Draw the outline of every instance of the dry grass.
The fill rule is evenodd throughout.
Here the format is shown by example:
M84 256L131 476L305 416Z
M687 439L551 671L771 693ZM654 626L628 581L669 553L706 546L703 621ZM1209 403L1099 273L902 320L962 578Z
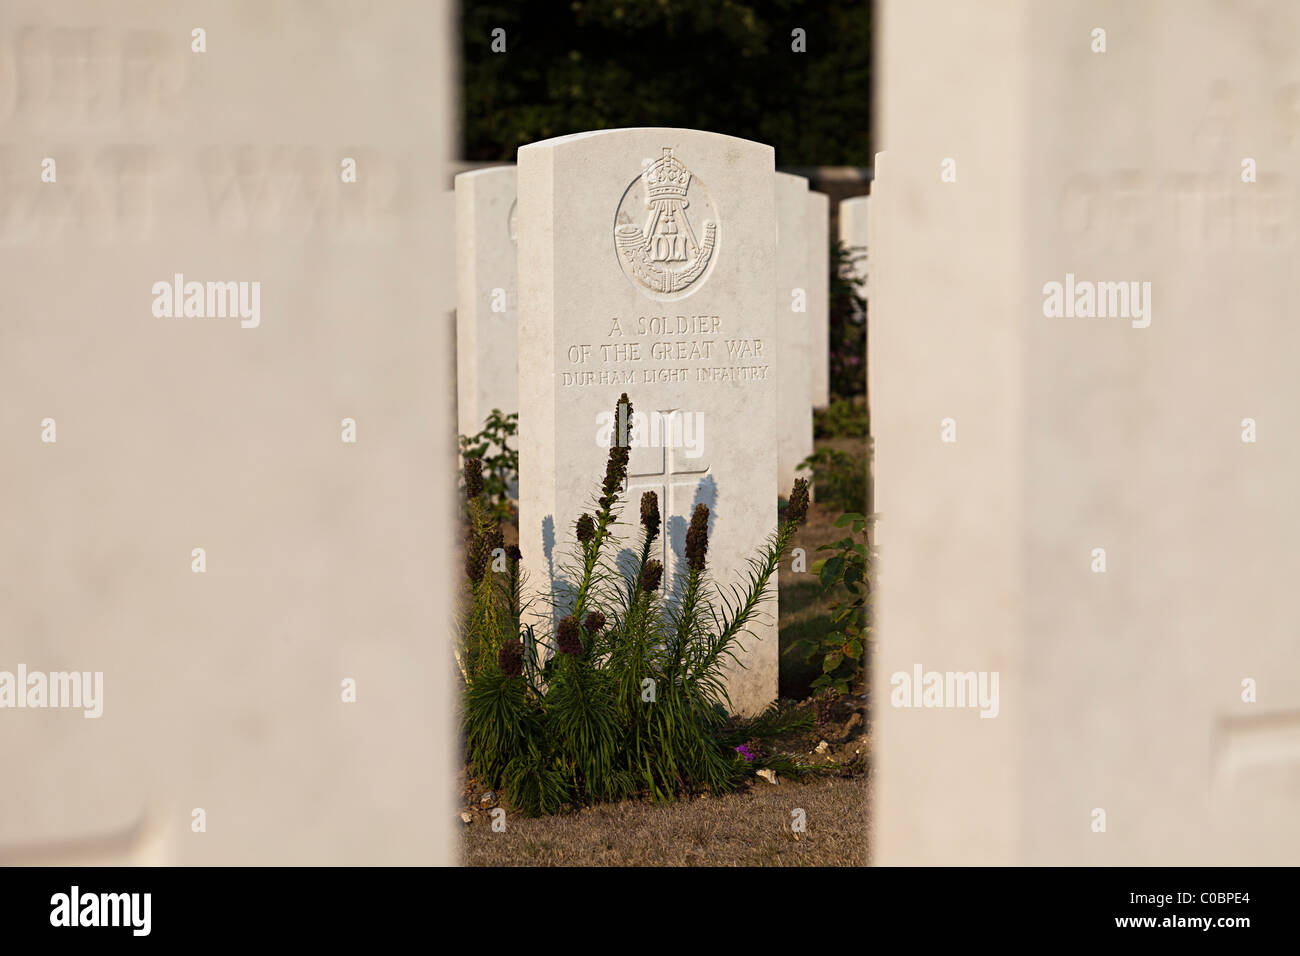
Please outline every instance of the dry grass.
M846 779L824 779L802 784L782 780L776 787L760 780L749 791L664 805L633 801L590 807L579 813L537 818L507 815L505 832L493 832L487 814L476 814L474 823L464 827L463 863L472 866L863 866L868 860L868 777ZM791 832L792 809L805 811L806 833Z

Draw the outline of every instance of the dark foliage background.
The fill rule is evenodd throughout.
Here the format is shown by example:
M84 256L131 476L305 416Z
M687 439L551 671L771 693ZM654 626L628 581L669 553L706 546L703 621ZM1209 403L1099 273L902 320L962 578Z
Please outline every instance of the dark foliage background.
M538 2L498 3L462 0L462 92L464 159L478 161L513 160L520 144L586 130L634 126L674 126L706 129L774 145L778 167L810 165L870 165L871 4L866 0L847 3L812 3L801 0L576 0L570 3ZM507 52L491 53L492 30L505 29ZM793 29L805 30L806 53L791 51Z

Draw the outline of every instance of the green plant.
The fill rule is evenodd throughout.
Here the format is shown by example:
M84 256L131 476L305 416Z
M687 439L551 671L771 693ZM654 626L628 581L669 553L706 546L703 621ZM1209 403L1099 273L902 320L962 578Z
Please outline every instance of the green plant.
M806 663L821 657L822 673L811 683L814 689L844 694L863 681L865 646L870 632L867 601L871 591L869 575L870 547L867 527L875 518L852 512L841 515L834 527L850 527L850 534L831 544L821 546L818 550L833 552L827 557L813 563L812 569L818 576L824 594L835 594L842 587L848 597L832 601L829 606L832 630L817 638L807 638L791 645L786 653L802 653Z
M817 727L823 726L829 721L834 703L839 696L839 691L833 687L826 687L814 697L814 710L816 717L815 722Z
M866 457L852 454L841 449L830 446L823 446L800 463L799 469L811 471L818 505L860 512L865 510L866 502L867 476ZM872 442L869 437L866 441L869 456Z
M651 556L663 525L655 492L643 494L632 561L622 568L615 559L623 548L615 534L631 441L630 433L611 447L600 495L574 525L575 544L561 574L575 585L549 598L555 607L549 633L539 639L532 627L519 627L520 592L514 556L500 573L500 586L490 587L493 569L482 570L477 557L492 547L499 532L490 521L472 522L467 548L471 597L462 634L461 657L468 684L465 713L468 754L480 779L505 791L512 806L527 814L550 813L565 804L617 799L641 792L662 800L705 789L718 792L734 789L758 768L793 766L787 758L746 756L736 742L759 739L811 722L810 715L773 708L751 719L728 717L730 705L723 670L737 655L808 504L807 481L797 480L783 520L751 563L744 582L723 587L713 581L707 567L709 508L697 505L685 539L686 573L682 588L670 599L664 595L664 567ZM615 417L631 422L633 408L624 394ZM471 500L468 508L482 518L487 511ZM466 480L467 491L481 491L480 483Z
M509 447L508 440L517 434L518 413L504 414L499 409L493 409L480 432L473 436L459 436L459 446L462 459L476 458L482 462L484 491L498 520L509 522L513 521L511 495L518 482L518 449Z
M868 418L865 404L862 400L847 399L834 396L826 409L814 409L814 437L819 439L836 438L862 438L867 436Z
M521 563L522 556L517 546L506 546L499 522L499 514L486 493L482 459L467 456L463 466L463 483L466 506L464 517L464 567L467 593L465 613L457 646L457 662L467 683L473 674L482 673L496 658L504 644L518 638L524 605L522 596L524 581Z
M460 4L461 115L464 159L514 161L519 146L554 135L624 126L655 126L705 129L771 144L783 165L869 165L875 152L871 143L872 4L794 4L790 0L702 3L679 0L633 3L622 0L587 0L567 4L507 3L468 0ZM794 23L805 31L811 56L773 56L774 43L789 44ZM700 69L702 63L725 64L725 69Z

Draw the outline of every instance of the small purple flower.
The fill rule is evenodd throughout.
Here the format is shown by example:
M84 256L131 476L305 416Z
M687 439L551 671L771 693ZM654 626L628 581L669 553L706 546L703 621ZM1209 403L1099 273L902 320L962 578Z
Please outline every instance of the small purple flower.
M751 753L746 745L742 744L734 748L747 762L752 762L755 758L754 754Z
M579 656L584 653L579 634L579 626L577 620L570 615L560 620L557 629L557 650L561 653Z

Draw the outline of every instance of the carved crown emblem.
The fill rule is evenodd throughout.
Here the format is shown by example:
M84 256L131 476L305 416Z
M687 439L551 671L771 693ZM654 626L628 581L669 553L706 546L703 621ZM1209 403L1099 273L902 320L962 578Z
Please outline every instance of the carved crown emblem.
M694 182L695 205L686 197L692 186L693 174L673 153L672 147L663 147L661 157L655 162L644 161L641 173L627 189L615 214L614 240L620 263L627 277L651 294L662 297L677 297L686 293L704 274L713 256L718 234L717 213L699 181Z
M646 174L647 200L652 201L658 199L685 199L688 190L691 174L684 164L672 156L672 149L664 146L662 157L648 168Z

